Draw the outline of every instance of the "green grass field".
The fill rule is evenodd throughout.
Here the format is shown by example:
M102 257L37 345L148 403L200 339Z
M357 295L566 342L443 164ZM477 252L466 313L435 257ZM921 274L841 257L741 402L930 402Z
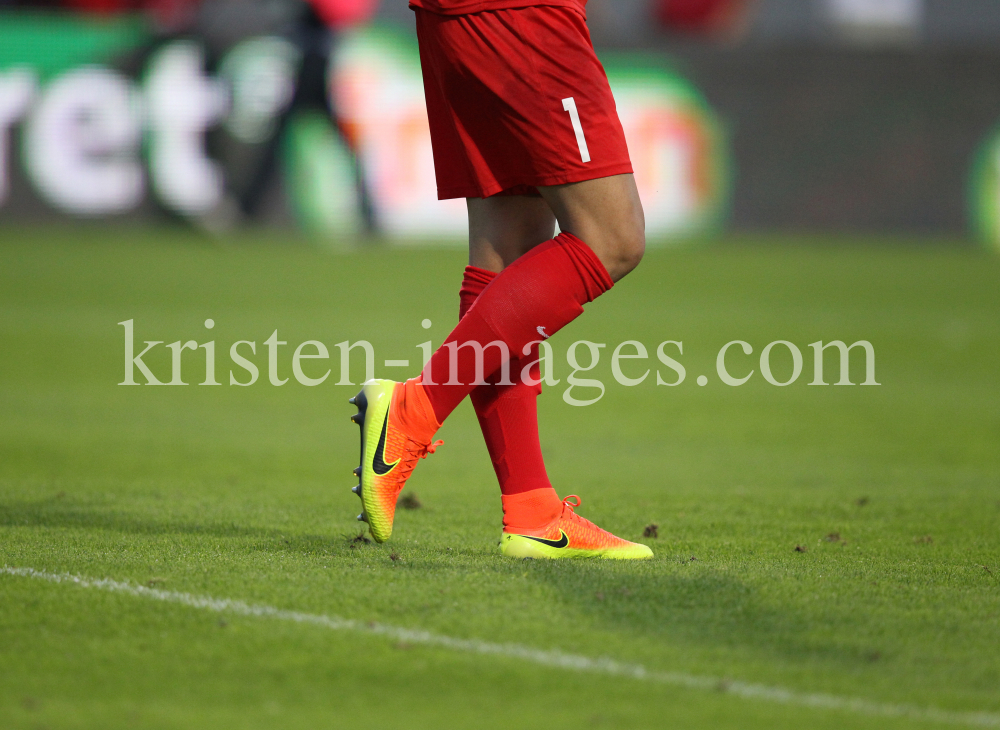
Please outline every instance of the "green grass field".
M418 468L408 487L423 507L399 511L394 538L383 546L360 544L351 470L357 463L357 430L348 419L356 386L339 385L338 341L371 341L379 378L416 374L381 366L384 359L419 359L419 342L441 341L456 320L462 251L405 249L323 253L262 235L243 246L215 247L170 233L49 229L0 232L0 567L113 580L162 592L132 593L0 572L0 726L7 728L880 728L1000 724L1000 261L964 247L875 241L732 240L701 248L651 251L642 267L553 339L559 383L541 398L542 442L556 489L583 496L581 514L629 539L650 543L657 557L645 564L513 562L497 554L501 501L472 409L463 404L441 431L445 445ZM215 342L219 387L125 387L122 322L133 318L138 340ZM812 386L812 343L838 339L873 343L880 386ZM677 387L618 385L612 377L610 351L624 339L644 342L652 362L624 361L630 377L656 366L656 345L683 340L687 379ZM565 668L531 658L411 640L386 626L643 666L648 678ZM320 387L268 383L264 342L276 328L282 341L278 375L290 378L292 348L306 340L322 340L331 351L334 374ZM583 339L609 344L593 374L608 386L602 401L583 409L564 404L568 344ZM176 603L178 592L355 621L341 631L326 625ZM766 384L756 358L775 339L796 343L806 359L803 375L788 388ZM228 385L229 344L256 340L261 377L251 388ZM754 346L753 358L730 349L732 373L758 372L742 388L723 385L714 371L717 350L737 338ZM184 380L204 379L204 351L184 352ZM162 345L144 360L163 380L169 379L170 355ZM784 381L792 370L787 350L774 348L774 376ZM828 382L836 381L833 353L827 353ZM851 366L855 383L865 377L859 360ZM659 525L656 539L641 536L651 522ZM310 376L326 367L307 360ZM363 379L359 356L351 377Z

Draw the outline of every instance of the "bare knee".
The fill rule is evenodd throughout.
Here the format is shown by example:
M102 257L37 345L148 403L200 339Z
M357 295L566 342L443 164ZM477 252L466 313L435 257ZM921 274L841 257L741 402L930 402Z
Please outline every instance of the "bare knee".
M637 267L644 256L646 244L644 221L640 210L638 215L630 217L631 219L623 221L607 236L599 256L607 269L613 281L618 281Z
M620 248L620 274L615 280L625 276L637 267L644 256L646 245L645 231L643 226L636 226L626 235L622 237Z
M638 265L645 252L645 227L643 210L633 176L629 173L564 185L538 188L555 214L561 229L574 234L587 243L605 266L613 281L618 281Z

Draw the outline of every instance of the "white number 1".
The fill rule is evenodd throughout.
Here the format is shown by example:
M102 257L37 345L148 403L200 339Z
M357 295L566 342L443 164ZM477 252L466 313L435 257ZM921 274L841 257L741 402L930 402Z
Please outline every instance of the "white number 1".
M584 163L589 163L591 159L587 143L580 120L579 114L574 97L569 97L562 100L564 110L569 113L579 148L581 158Z

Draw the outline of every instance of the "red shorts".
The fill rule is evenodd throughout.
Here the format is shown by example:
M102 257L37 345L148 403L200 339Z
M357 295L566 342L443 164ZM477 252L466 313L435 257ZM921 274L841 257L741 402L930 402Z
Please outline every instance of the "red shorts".
M442 15L415 8L416 20L439 198L488 197L497 194L537 194L537 186L556 185L633 172L627 146L604 69L595 55L583 14L569 7L538 6L459 15Z

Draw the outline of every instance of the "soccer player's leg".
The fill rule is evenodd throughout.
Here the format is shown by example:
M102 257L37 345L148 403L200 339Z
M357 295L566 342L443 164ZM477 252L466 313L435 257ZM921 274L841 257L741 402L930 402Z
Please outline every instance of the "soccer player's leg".
M358 416L363 434L360 492L374 536L384 541L390 533L395 498L417 460L433 450L433 433L457 405L491 374L509 366L511 359L529 354L535 342L550 336L581 314L584 305L609 289L637 263L642 253L641 210L633 194L626 144L603 69L593 52L583 16L565 8L526 8L449 18L418 11L417 24L440 197L487 198L514 185L539 188L564 231L520 256L488 285L460 323L432 357L419 378L399 384L385 382L366 385ZM552 69L575 68L571 75L540 73L539 64Z
M359 482L352 490L361 498L362 510L357 519L368 523L374 540L382 543L391 536L397 498L419 459L434 451L438 444L431 441L439 424L422 388L414 382L400 383L387 380L377 380L365 385L360 393L349 401L359 409L352 419L361 429L360 465L353 470ZM538 196L499 196L487 200L469 199L470 241L470 265L481 273L467 282L462 291L463 305L460 318L497 272L539 243L552 239L556 219L547 204ZM534 412L527 414L517 407L504 409L505 418L497 412L497 394L506 395L505 401L519 403L526 389L523 385L503 386L483 384L473 398L482 421L485 416L484 432L494 435L486 441L507 479L501 482L531 487L521 476L531 474L537 481L536 466L541 466L541 478L548 487L540 452L515 448L508 461L503 435L513 436L515 432L530 446L531 436L520 431L529 418L537 434ZM515 464L515 474L511 476L507 464ZM549 502L559 505L553 490Z
M470 396L500 488L505 526L512 521L529 529L543 529L560 514L563 505L548 479L539 440L537 414L537 400L542 391L537 342L526 354L512 357L509 363L511 382L502 383L502 373L494 373L485 383L474 388ZM469 199L470 255L460 293L460 319L464 317L485 289L505 267L533 248L553 238L556 220L548 204L537 194L533 195L506 195Z
M580 501L578 497L560 500L548 480L538 439L536 398L539 394L538 348L537 344L524 356L511 358L509 369L515 379L507 385L494 381L475 387L470 393L501 488L505 520L500 549L507 556L526 558L564 558L595 557L627 559L649 558L652 554L648 547L620 539L575 513ZM554 218L550 206L536 197L503 197L469 200L470 238L470 266L462 283L462 317L496 276L489 269L500 269L541 243L553 233ZM600 246L609 267L621 276L641 258L642 231L641 206L631 204L627 182L619 180L593 186L578 186L567 192L559 190L552 197L560 202L559 210L582 208L577 198L598 194L611 199L610 211L625 211L634 218L608 221L607 229L624 231L617 240L604 234ZM564 215L563 226L574 225L583 233L599 226L601 204L594 204L596 222L578 214L574 219ZM525 366L529 369L530 383L523 380ZM624 198L625 203L614 204L616 198Z
M533 342L550 337L582 313L584 305L604 293L638 264L645 248L642 211L630 173L539 189L554 211L563 230L557 237L533 247L504 269L482 293L479 299L430 359L420 381L439 423L481 382L482 376L509 367L510 358L527 354ZM574 230L591 238L593 244L575 235Z

